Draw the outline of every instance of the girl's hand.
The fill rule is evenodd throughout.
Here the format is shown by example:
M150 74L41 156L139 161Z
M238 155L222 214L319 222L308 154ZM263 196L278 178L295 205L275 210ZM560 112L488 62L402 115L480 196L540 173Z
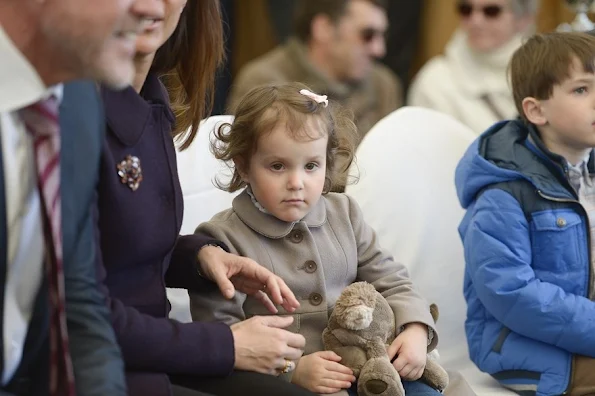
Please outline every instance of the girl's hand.
M322 394L338 393L341 389L348 389L356 379L351 369L339 363L342 357L331 351L321 351L304 356L298 362L291 382L315 393Z
M409 323L388 348L388 354L391 361L397 355L397 359L393 361L393 365L403 379L410 381L414 381L419 379L423 373L426 364L428 339L428 330L426 325L419 323Z

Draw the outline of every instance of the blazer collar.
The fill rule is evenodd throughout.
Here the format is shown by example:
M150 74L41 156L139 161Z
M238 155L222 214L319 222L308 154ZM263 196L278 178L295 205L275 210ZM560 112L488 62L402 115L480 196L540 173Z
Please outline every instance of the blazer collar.
M154 121L151 116L153 111L163 112L170 125L173 125L175 118L169 106L169 101L167 93L156 74L149 73L141 91L139 95L131 86L118 92L102 85L101 94L105 108L106 118L108 126L117 138L124 144L128 146L133 146L139 141L145 130L150 129Z
M325 200L324 196L320 198L315 207L301 220L294 222L287 222L280 220L273 216L262 212L255 206L247 192L244 191L234 199L232 205L234 211L242 221L254 231L268 238L279 239L288 235L297 223L304 222L308 228L314 227L315 228L320 227L326 223L327 217Z

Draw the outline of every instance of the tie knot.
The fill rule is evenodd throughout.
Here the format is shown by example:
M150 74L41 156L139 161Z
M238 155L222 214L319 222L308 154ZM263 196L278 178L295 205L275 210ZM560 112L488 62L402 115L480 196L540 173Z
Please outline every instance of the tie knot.
M43 99L28 106L20 111L21 116L28 130L34 137L51 136L57 135L59 132L59 105L57 97L55 95L51 95L50 97Z

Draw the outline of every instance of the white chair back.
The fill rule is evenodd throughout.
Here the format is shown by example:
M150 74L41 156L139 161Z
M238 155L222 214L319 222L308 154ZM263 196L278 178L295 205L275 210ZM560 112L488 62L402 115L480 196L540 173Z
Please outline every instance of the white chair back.
M506 390L487 374L481 373L469 359L464 327L466 308L463 293L464 255L457 228L465 212L458 203L454 182L455 167L467 148L476 136L470 129L453 118L433 110L415 107L404 107L390 114L375 125L366 135L356 152L356 162L350 170L351 176L359 174L359 183L347 187L346 192L354 197L361 207L366 220L378 233L380 243L400 262L406 265L413 281L428 301L438 304L440 315L437 326L440 336L439 351L442 365L448 369L460 371L478 395L498 395L515 394Z
M223 116L212 116L202 121L197 135L194 141L186 150L177 152L177 160L178 170L184 201L184 212L181 230L181 235L191 234L199 224L210 219L215 214L230 207L233 199L237 194L231 194L217 188L214 183L216 177L223 181L229 180L231 173L224 163L216 159L210 150L210 144L214 138L214 133L217 128L225 123L233 122L233 116L225 115ZM168 289L168 298L172 306L170 317L183 322L191 322L188 294L186 290L178 289Z
M233 116L227 115L209 117L202 121L197 135L191 146L185 150L177 152L177 162L180 182L184 198L184 216L181 231L182 235L192 233L200 223L210 220L212 216L221 211L230 207L233 199L238 193L231 194L217 188L214 183L216 178L224 182L230 179L231 173L228 167L223 162L216 159L210 149L211 142L215 139L214 132L222 125L233 122Z

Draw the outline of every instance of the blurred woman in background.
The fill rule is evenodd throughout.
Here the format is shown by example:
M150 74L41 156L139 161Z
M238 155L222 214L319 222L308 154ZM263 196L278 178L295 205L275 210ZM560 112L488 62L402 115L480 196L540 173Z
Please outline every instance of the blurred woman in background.
M444 54L436 57L427 62L414 79L409 92L408 105L431 108L453 116L479 134L499 120L515 118L516 112L506 73L508 63L514 52L521 44L523 37L532 31L540 0L462 0L457 3L457 10L460 17L460 26L447 45Z

